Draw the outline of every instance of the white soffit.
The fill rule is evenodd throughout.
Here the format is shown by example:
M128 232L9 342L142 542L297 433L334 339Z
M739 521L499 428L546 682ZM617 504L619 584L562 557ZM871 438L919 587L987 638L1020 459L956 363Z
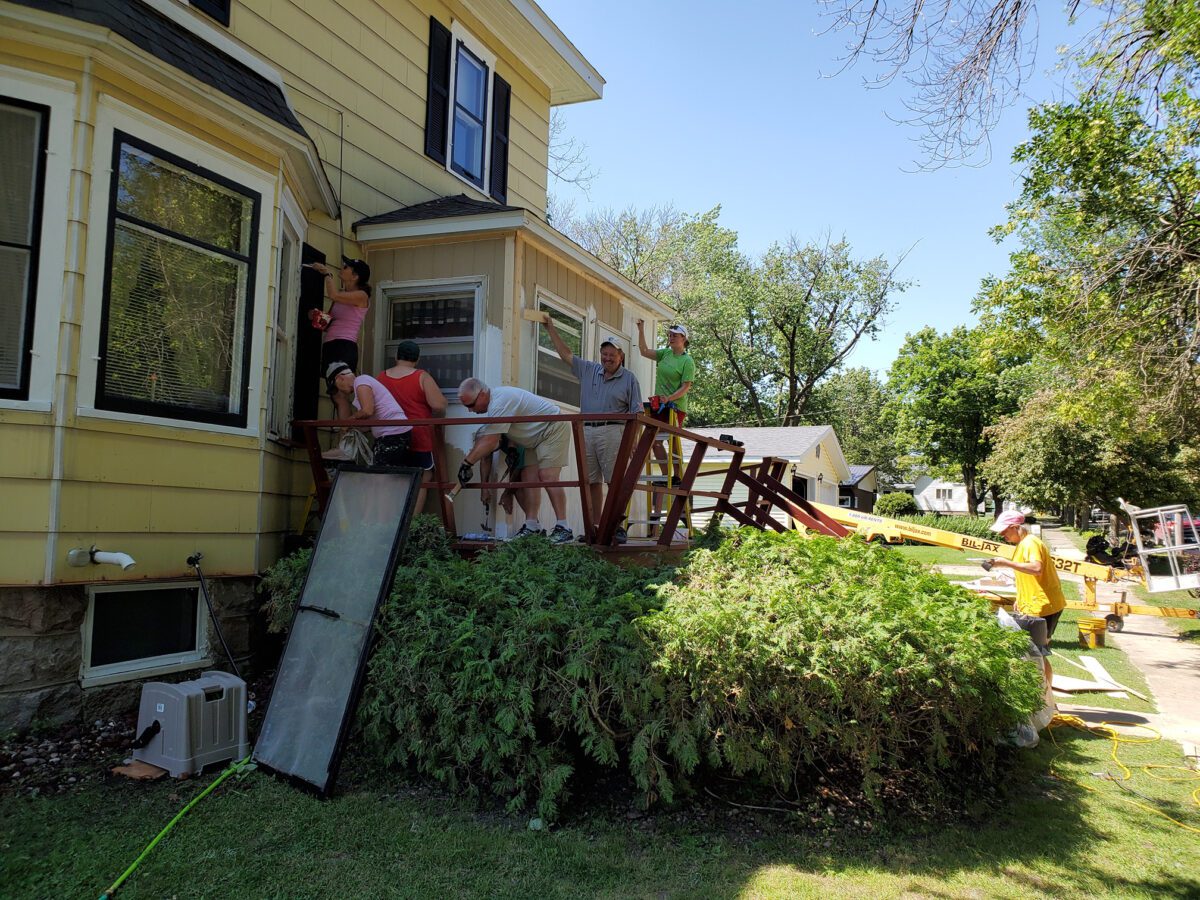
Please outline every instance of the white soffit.
M605 80L546 14L533 0L461 0L462 6L487 26L506 47L543 80L550 90L551 105L555 106L602 99Z

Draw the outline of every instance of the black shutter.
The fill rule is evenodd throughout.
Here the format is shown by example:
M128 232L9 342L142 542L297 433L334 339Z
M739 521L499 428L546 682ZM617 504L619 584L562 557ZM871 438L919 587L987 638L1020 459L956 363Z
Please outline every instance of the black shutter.
M425 130L425 154L445 166L447 156L447 146L451 52L451 32L434 18L430 16L430 34L429 47L427 104Z
M494 199L501 203L506 203L507 191L508 156L511 96L511 86L497 74L493 80L492 134L491 139L491 162L489 192Z
M293 394L293 418L300 420L316 419L318 415L318 405L323 375L320 371L321 345L321 332L313 328L308 318L309 310L323 308L325 300L324 277L317 271L305 268L301 270L294 377ZM304 242L301 249L302 264L327 261L325 254ZM292 436L294 440L303 441L302 430L295 429Z

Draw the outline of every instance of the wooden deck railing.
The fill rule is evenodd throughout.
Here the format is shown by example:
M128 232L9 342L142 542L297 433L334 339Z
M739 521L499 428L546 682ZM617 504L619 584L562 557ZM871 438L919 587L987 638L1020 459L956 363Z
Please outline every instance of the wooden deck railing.
M781 481L789 461L770 457L751 467L742 466L745 449L639 413L573 413L536 417L475 417L406 419L408 425L433 427L434 478L424 486L436 494L442 523L451 538L458 538L453 505L447 494L458 482L448 476L443 429L447 426L467 426L476 429L485 424L565 421L570 424L578 478L548 482L533 481L473 482L464 487L468 490L559 487L577 490L586 542L605 548L613 547L614 534L625 518L627 508L636 493L647 492L671 498L655 544L665 548L674 544L678 527L692 498L713 499L714 505L691 510L693 514L706 511L729 516L742 525L783 530L789 527L770 515L776 507L797 523L820 533L841 536L849 531L815 509ZM584 423L590 420L620 421L625 423L610 486L598 520L593 514L586 474ZM302 430L312 472L317 506L323 515L332 482L319 443L319 429L395 425L395 420L349 420L306 420L293 423ZM661 433L693 442L691 456L682 462L678 484L657 482L664 479L643 479L656 438ZM719 491L696 490L695 485L708 452L729 452L730 460L726 467L702 473L706 476L725 475ZM734 503L731 498L735 484L747 487L747 500Z

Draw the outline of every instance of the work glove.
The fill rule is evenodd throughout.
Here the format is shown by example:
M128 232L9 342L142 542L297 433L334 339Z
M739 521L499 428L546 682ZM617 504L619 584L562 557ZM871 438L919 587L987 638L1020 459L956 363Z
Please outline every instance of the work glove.
M470 483L473 477L473 466L469 463L464 461L459 468L457 477L459 484L465 486Z
M655 414L659 413L663 406L663 398L659 395L650 396L648 403L651 413Z

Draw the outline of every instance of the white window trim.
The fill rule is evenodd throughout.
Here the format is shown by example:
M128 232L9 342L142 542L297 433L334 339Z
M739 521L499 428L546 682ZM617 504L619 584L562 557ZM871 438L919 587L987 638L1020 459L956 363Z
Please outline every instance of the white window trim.
M297 341L301 250L307 234L307 221L286 184L281 192L279 212L279 223L276 233L277 254L274 274L286 270L292 273L290 296L285 296L282 284L274 285L274 304L267 322L267 328L270 350L270 371L268 375L265 407L266 432L270 438L277 440L290 439L291 433L278 433L273 420L277 412L274 407L277 379L283 377L288 385L286 403L289 413L293 410L295 354ZM292 330L287 343L287 358L281 362L276 358L278 330L278 312L280 305L285 305L284 320ZM292 260L279 260L278 256L283 253L285 233L293 241Z
M81 332L78 386L76 397L78 416L207 432L257 437L261 432L265 404L264 377L265 342L252 337L266 333L270 276L273 253L272 234L277 178L108 95L101 95L97 112L92 155L93 174L90 200L92 239L88 241L83 322ZM99 409L95 405L101 317L104 300L107 244L104 226L108 219L114 131L126 132L231 180L261 196L253 292L247 294L246 302L254 305L249 344L250 362L247 390L246 426L242 427Z
M587 350L589 346L589 337L594 331L594 316L590 316L590 311L571 303L539 285L535 285L535 309L540 310L544 303L565 314L580 318L580 338L581 350ZM531 382L530 391L537 394L537 385L538 363L540 354L545 352L539 343L537 331L545 327L541 323L531 323L534 329L532 342L533 354L533 363L530 374ZM572 404L555 401L554 402L569 411L579 412L579 403Z
M45 412L51 409L58 352L58 332L63 313L63 281L66 261L69 203L75 110L75 89L70 82L0 65L0 95L21 99L48 107L50 119L44 158L45 174L42 196L42 217L40 234L36 236L38 247L38 274L34 292L35 316L32 345L28 348L32 354L28 400L0 399L0 409L14 409Z
M497 380L494 375L489 381L490 369L485 352L488 347L486 321L486 307L487 279L483 276L461 278L428 279L412 281L385 281L377 283L377 293L374 350L379 369L389 368L396 360L386 358L385 349L390 322L390 308L394 299L417 299L427 294L454 292L472 293L474 300L474 346L472 374L490 384ZM450 402L457 405L457 385L438 385Z
M490 197L489 187L490 183L492 130L493 88L497 57L457 20L451 20L450 75L447 116L446 157L445 167L448 172L473 190ZM457 51L460 40L467 49L488 67L485 90L482 185L478 185L453 169L454 129L457 77Z
M211 666L213 662L209 655L207 624L207 607L199 595L199 581L152 583L121 583L95 584L87 586L87 604L82 627L82 650L80 668L80 684L86 688ZM197 592L196 615L196 649L189 651L96 666L88 666L92 645L92 632L94 621L94 602L97 594L160 589L192 589Z

